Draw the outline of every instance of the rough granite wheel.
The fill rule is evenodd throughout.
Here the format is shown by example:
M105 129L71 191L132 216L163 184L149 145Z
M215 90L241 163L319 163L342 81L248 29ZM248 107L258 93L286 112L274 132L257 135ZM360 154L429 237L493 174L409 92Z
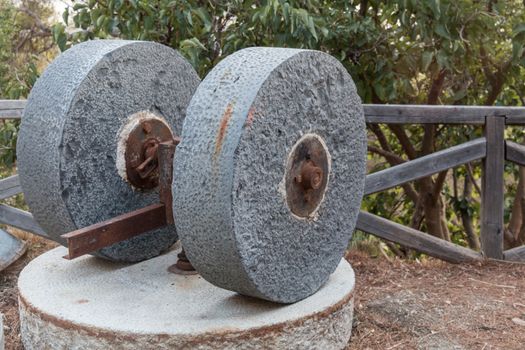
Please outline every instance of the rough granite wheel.
M142 118L154 119L167 126L176 136L180 134L188 103L199 82L198 76L189 63L177 52L165 46L150 42L111 40L99 40L75 45L57 58L45 71L32 90L23 117L17 146L18 168L26 200L35 218L51 237L62 244L61 234L158 202L158 195L155 189L136 189L122 177L122 151L119 147L129 127ZM144 234L102 249L96 254L111 260L132 262L154 257L169 248L177 239L174 225Z
M199 86L190 103L184 124L181 144L177 147L174 163L174 212L177 229L189 260L203 277L217 286L244 294L282 303L296 302L316 292L336 268L352 235L362 198L365 174L365 125L361 102L351 77L337 60L326 54L315 51L275 48L248 48L231 55L214 68Z

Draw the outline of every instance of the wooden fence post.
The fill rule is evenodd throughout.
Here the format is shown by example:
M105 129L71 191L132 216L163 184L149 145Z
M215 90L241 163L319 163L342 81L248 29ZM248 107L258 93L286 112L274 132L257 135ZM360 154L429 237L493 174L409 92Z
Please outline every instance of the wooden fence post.
M486 139L486 157L483 163L482 186L481 239L481 247L483 255L487 258L499 259L503 259L503 240L504 224L503 220L504 210L504 174L505 152L504 130L505 130L505 116L490 116L486 118L484 131Z

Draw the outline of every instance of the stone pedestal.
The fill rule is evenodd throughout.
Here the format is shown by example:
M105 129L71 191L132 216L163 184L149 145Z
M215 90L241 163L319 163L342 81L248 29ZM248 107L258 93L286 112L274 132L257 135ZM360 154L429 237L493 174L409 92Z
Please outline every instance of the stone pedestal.
M22 340L26 349L256 349L343 349L349 341L352 331L354 272L344 259L325 285L315 295L294 304L282 305L247 297L215 287L198 275L180 275L168 272L168 267L176 262L177 250L134 265L116 264L88 256L71 261L63 259L67 249L59 247L36 258L22 272L19 279L20 318Z
M4 337L3 320L3 315L4 314L0 313L0 350L4 350Z

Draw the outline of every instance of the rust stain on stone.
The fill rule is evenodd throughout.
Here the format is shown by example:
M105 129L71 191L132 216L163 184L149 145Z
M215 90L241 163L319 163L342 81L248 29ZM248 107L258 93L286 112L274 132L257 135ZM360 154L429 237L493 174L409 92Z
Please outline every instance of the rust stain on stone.
M220 154L225 135L233 112L233 104L229 103L222 117L216 139L214 157L215 159Z
M250 128L253 123L255 111L255 108L253 107L251 107L248 113L248 115L246 120L245 125L246 128Z

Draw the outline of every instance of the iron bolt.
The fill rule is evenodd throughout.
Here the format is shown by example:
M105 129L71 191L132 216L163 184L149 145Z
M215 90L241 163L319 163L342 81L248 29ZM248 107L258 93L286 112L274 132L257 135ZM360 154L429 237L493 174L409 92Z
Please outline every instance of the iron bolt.
M178 259L178 261L176 263L176 267L184 271L195 271L195 270L191 263L188 259L185 253L184 249L182 249L180 253L177 255Z
M323 172L321 168L316 166L312 161L308 160L308 161L304 162L301 169L301 173L295 177L295 181L300 184L305 190L312 189L319 189L323 181Z

